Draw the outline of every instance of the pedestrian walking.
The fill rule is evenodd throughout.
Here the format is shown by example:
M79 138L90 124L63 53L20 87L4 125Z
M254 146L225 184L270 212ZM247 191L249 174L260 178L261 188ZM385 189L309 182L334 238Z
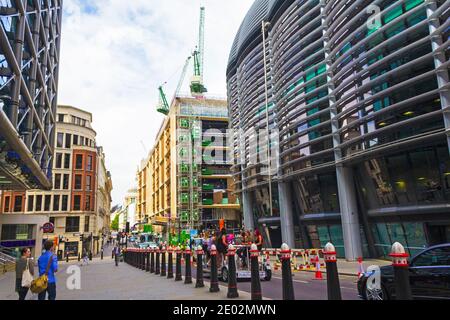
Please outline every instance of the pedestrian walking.
M256 229L254 235L255 233L255 243L257 247L258 251L260 251L262 250L263 242L263 238L261 234L258 229Z
M31 252L30 248L23 248L21 251L21 257L17 259L16 264L16 291L19 296L19 300L25 300L33 279L34 275L34 262L31 256Z
M222 267L222 262L224 261L228 246L227 237L227 233L225 228L222 228L220 235L217 238L217 245L216 245L218 253L217 258L217 265L219 269Z
M45 300L48 293L48 300L56 300L56 280L55 273L58 272L58 261L57 257L54 253L55 249L52 241L47 240L44 244L45 251L38 260L39 274L40 277L44 275L48 268L47 278L48 276L48 284L46 290L38 294L38 300Z
M88 254L86 249L83 249L83 253L82 262L81 266L88 265L89 258L88 260Z
M119 247L120 246L115 246L113 250L115 258L115 266L117 267L119 263L119 259L121 251Z

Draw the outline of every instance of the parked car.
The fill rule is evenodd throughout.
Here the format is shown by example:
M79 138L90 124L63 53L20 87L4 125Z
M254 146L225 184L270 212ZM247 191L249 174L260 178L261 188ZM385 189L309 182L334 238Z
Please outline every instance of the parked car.
M158 248L158 245L154 242L142 242L137 244L138 248L143 249L154 249Z
M430 247L419 253L410 260L409 272L412 294L414 299L450 299L450 243ZM381 290L373 289L367 281L371 273L366 272L358 279L357 286L359 295L362 299L369 300L388 300L395 299L395 294L394 271L392 266L384 266L380 268Z

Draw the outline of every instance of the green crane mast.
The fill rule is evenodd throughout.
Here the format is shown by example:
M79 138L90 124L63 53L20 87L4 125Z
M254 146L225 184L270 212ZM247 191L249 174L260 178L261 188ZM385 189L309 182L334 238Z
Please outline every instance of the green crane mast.
M199 42L197 47L193 54L194 60L194 74L191 81L191 94L196 97L201 97L207 90L203 84L204 60L204 40L205 18L205 7L200 7L200 15L199 38Z
M159 98L159 102L158 106L157 111L165 115L168 115L169 111L170 108L165 94L162 86L159 86L158 89L160 95Z

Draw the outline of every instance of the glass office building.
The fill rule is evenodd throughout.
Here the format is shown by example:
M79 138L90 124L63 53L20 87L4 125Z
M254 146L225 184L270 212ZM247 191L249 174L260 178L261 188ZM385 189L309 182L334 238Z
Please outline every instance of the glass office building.
M374 257L386 256L393 242L400 241L413 254L425 246L450 241L450 89L449 76L450 2L443 0L368 0L356 1L312 0L282 1L256 0L244 20L236 36L230 55L227 73L229 107L234 138L235 163L234 170L244 209L245 224L249 227L262 229L269 246L278 247L282 241L296 247L310 248L323 247L329 240L335 244L340 256L353 260L359 256ZM270 153L271 164L278 168L267 175L267 147L256 147L258 161L251 161L254 151L255 136L278 130L268 146L277 151Z
M18 190L31 189L50 189L51 185L55 122L57 101L59 60L62 10L62 0L26 1L0 0L0 185L0 189Z

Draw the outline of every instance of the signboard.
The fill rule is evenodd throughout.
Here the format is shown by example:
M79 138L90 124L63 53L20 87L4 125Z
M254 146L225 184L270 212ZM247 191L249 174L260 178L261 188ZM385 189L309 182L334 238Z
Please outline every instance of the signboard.
M46 233L53 233L54 231L54 227L53 223L48 222L43 225L43 232Z

